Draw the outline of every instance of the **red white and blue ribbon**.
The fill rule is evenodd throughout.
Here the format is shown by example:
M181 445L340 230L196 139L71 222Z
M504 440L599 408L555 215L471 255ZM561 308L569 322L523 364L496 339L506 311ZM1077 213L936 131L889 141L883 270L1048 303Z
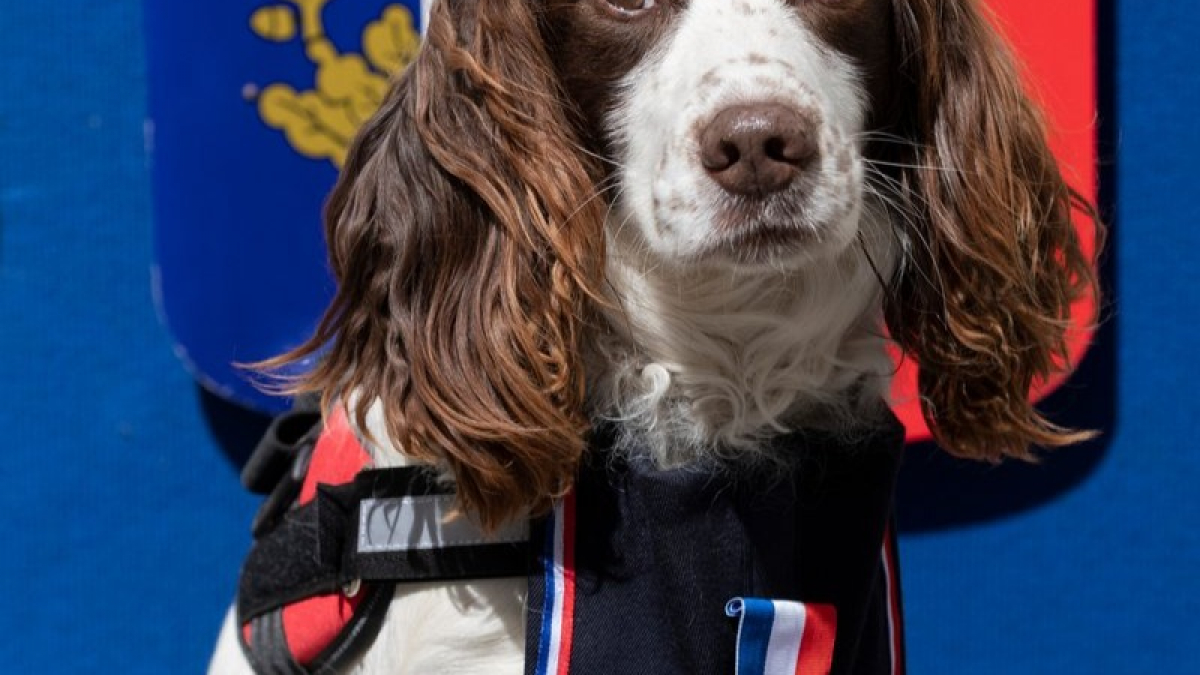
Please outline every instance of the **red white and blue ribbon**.
M889 646L891 667L890 675L903 675L905 664L902 607L898 582L897 557L895 547L895 539L890 530L886 535L881 556L886 597Z
M836 608L832 605L754 598L734 598L726 605L726 614L739 620L737 646L736 675L828 675L831 669L836 632Z
M554 554L546 556L544 572L545 577L541 637L534 675L567 675L570 663L574 625L575 583L575 496L573 492L567 494L556 506L548 520L547 533L547 546Z

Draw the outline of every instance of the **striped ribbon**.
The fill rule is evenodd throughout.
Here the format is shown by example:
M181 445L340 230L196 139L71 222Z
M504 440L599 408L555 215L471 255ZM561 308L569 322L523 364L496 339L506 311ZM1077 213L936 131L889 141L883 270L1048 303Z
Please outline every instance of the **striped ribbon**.
M568 675L574 626L575 582L575 495L571 491L560 501L550 516L547 528L547 547L554 553L546 558L544 571L545 587L543 602L543 616L535 675Z
M895 545L895 538L889 527L886 535L881 556L886 597L890 665L890 675L904 675L905 663L902 606L899 587Z
M737 646L736 675L828 675L831 668L836 631L836 609L832 605L752 598L734 598L725 606L728 615L739 619Z

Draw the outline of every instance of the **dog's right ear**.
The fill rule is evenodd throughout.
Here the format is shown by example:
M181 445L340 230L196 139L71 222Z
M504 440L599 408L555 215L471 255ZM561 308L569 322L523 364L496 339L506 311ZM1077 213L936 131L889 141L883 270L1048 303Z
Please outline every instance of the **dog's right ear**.
M399 77L378 112L360 129L326 209L326 238L338 292L311 340L267 365L276 366L319 354L320 362L294 391L322 391L326 402L344 401L364 430L367 409L377 400L384 408L389 440L408 455L453 471L462 505L489 527L521 513L543 511L570 486L584 448L583 373L578 339L602 284L604 206L592 187L598 173L577 142L529 0L438 0L431 9L425 43L413 64Z

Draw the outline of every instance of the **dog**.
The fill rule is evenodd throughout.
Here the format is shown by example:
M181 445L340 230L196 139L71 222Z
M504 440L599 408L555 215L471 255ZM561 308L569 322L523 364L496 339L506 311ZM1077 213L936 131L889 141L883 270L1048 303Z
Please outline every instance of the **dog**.
M937 442L954 455L987 461L1032 457L1031 446L1058 447L1088 437L1045 420L1028 401L1030 386L1066 368L1071 304L1096 289L1092 255L1081 247L1072 213L1100 227L1087 200L1066 184L1046 144L1044 122L1020 83L1018 69L979 0L439 0L433 4L421 52L359 132L326 209L326 236L339 290L311 340L270 367L319 355L318 364L294 390L323 392L326 409L345 409L379 465L430 465L454 482L459 508L487 530L549 511L569 492L588 453L587 431L602 422L615 429L613 451L669 469L769 471L781 462L769 440L800 428L846 437L886 424L893 349L918 363L921 407ZM524 673L526 580L506 578L401 585L378 636L349 673ZM249 673L230 615L209 672Z

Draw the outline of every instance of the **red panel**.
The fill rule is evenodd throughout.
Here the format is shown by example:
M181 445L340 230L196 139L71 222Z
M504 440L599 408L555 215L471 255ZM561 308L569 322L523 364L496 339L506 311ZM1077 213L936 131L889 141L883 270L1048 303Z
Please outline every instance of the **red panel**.
M1025 65L1027 86L1045 110L1051 133L1050 142L1063 167L1064 174L1073 187L1094 200L1097 186L1097 162L1095 128L1096 110L1096 13L1094 0L990 0L988 4L996 14L996 24L1013 45L1019 58ZM905 424L910 441L929 439L930 434L919 409L916 394L916 369L910 359L902 363L892 391L897 413ZM1071 363L1078 363L1090 343L1093 331L1089 324L1095 314L1095 298L1087 298L1072 308L1077 327L1069 339ZM1078 218L1077 222L1087 250L1094 250L1094 235L1086 219ZM1040 399L1058 387L1065 378L1058 378L1034 389L1033 396Z

